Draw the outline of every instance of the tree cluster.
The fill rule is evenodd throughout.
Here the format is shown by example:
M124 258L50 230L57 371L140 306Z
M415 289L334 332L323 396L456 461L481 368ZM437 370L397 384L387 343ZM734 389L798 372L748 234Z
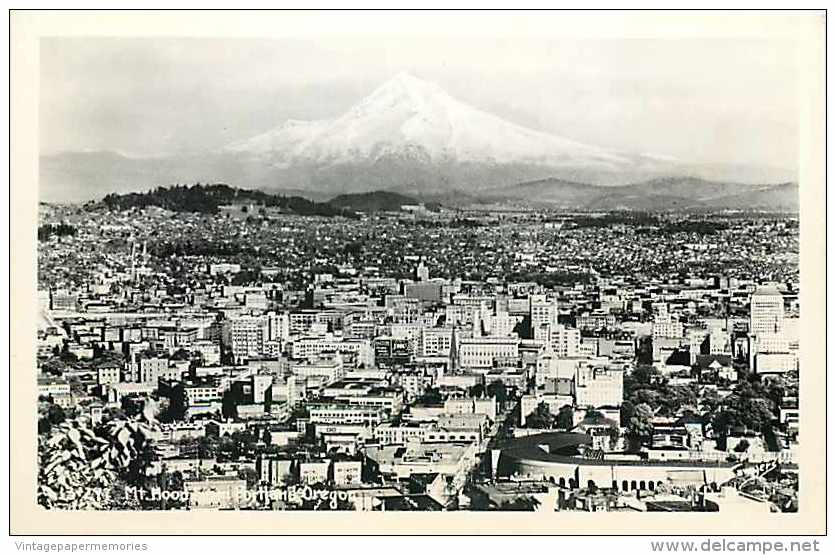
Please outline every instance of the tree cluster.
M145 193L109 194L103 198L102 204L110 210L126 210L134 208L158 207L176 212L192 212L210 214L217 214L221 205L250 203L262 206L280 208L301 215L327 216L348 215L346 211L326 203L320 203L296 196L273 195L256 190L239 189L223 184L203 185L197 184L192 186L180 185L169 187L158 187Z
M50 237L55 236L60 237L76 235L77 230L74 226L61 222L63 223L51 224L46 224L39 226L37 236L39 241L47 241Z
M525 425L527 428L540 429L555 429L570 430L574 425L574 410L570 405L565 405L560 408L557 415L552 413L547 403L541 402L537 406L533 412L526 417Z

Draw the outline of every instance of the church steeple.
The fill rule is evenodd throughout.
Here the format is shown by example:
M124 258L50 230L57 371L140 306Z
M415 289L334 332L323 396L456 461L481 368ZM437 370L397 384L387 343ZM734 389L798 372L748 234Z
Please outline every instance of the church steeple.
M450 361L449 366L451 374L457 373L459 364L458 355L458 330L456 326L454 326L451 332L450 355Z

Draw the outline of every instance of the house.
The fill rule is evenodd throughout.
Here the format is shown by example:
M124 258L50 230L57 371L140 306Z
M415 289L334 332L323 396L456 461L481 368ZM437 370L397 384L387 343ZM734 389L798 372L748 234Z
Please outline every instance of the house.
M618 422L606 417L602 414L596 411L587 413L581 421L573 430L577 432L589 435L592 439L592 448L604 451L609 451L615 449L620 433L620 427Z
M699 371L700 382L736 382L738 378L738 373L733 367L730 355L697 355L694 367Z
M447 480L441 473L414 473L409 478L407 486L410 494L415 495L426 495L442 505L444 505L449 501L449 497L447 484Z

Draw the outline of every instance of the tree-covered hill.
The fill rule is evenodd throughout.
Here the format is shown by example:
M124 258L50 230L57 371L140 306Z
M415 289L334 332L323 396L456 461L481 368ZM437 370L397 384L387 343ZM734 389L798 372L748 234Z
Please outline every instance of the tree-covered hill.
M218 213L220 206L232 204L250 204L278 208L301 215L334 216L342 215L351 216L351 212L327 203L319 203L297 196L273 195L256 190L240 189L223 184L198 185L179 185L168 187L160 187L143 193L109 194L98 203L92 203L87 206L93 208L102 206L112 210L127 210L133 208L158 207L177 212L195 212L211 214Z
M422 204L417 199L395 192L379 190L365 193L343 194L335 197L328 201L329 204L337 208L349 209L364 212L393 211L400 211L402 206L407 205L417 205Z

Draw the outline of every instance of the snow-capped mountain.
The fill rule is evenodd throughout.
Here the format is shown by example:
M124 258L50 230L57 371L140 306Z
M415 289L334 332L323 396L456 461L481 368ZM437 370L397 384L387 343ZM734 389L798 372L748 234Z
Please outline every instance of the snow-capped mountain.
M590 145L516 124L457 100L436 85L402 72L376 89L343 114L332 119L311 121L289 120L267 132L229 144L214 151L150 158L128 157L115 152L69 152L40 156L40 197L50 200L90 200L111 192L129 192L178 183L224 183L243 188L256 188L271 192L291 190L324 198L339 194L383 190L403 192L413 196L493 194L530 200L535 189L535 197L558 199L560 203L577 204L581 198L593 201L611 193L594 193L594 188L627 185L660 178L703 177L726 184L753 183L762 185L795 181L795 173L777 169L696 165L655 154L636 154ZM687 198L701 198L709 195L698 181L687 181ZM667 196L652 195L649 204L663 206ZM516 185L537 182L536 189Z
M277 166L290 166L296 164L355 164L361 162L375 162L392 157L434 164L449 163L533 164L557 167L575 166L612 171L672 163L671 159L649 155L628 155L520 126L466 104L452 97L436 84L425 81L406 73L401 73L385 83L342 115L332 120L306 121L291 120L277 128L251 138L228 145L224 151L270 159Z

